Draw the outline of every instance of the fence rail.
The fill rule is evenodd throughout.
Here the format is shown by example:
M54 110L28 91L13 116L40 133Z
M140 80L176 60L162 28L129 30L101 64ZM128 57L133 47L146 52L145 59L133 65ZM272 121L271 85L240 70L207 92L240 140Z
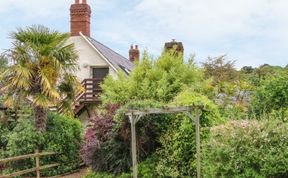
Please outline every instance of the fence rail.
M30 154L19 156L9 158L1 159L0 161L0 165L3 165L8 163L9 162L17 161L26 159L31 158L35 158L36 167L29 169L23 170L8 174L4 175L0 175L0 178L9 178L26 174L34 172L36 172L36 174L37 178L40 178L40 170L42 170L54 167L61 165L57 163L56 164L52 164L41 166L40 165L40 157L54 155L58 154L54 152L47 152L39 153L38 149L37 151L36 149L34 154Z

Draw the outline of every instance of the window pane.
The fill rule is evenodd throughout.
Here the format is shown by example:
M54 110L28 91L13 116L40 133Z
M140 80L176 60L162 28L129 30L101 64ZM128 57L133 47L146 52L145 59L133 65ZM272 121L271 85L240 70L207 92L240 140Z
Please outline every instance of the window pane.
M105 78L109 73L109 68L93 68L93 78Z

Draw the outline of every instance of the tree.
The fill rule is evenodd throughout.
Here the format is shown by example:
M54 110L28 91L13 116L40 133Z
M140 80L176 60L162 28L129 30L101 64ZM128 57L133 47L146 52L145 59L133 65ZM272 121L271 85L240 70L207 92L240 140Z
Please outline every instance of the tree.
M220 83L227 82L233 82L237 80L239 76L237 71L234 66L235 65L235 61L226 61L225 56L219 56L221 57L213 58L209 57L207 61L203 63L204 70L205 76L206 78L210 78L212 77L214 81L215 86L216 85Z
M114 117L110 117L111 110L106 110L100 120L99 119L92 121L91 128L87 130L83 149L86 153L84 154L86 162L88 161L93 170L112 173L116 176L122 171L129 171L131 164L131 152L130 148L131 138L131 129L129 121L123 112L128 108L157 108L171 105L175 106L184 105L204 105L206 110L209 104L216 106L210 100L202 95L210 92L210 80L204 80L202 70L198 69L193 62L192 57L188 62L184 61L182 55L175 55L175 51L164 51L156 60L144 53L143 57L129 76L125 76L124 73L119 73L117 81L111 77L107 77L101 86L103 90L101 97L104 104L116 104L120 106ZM178 147L177 151L170 149L173 153L189 148L189 152L180 158L188 157L189 160L194 160L195 147L188 147L192 144L191 139L184 138L185 133L182 128L176 127L183 130L183 137L173 137L173 141L179 140L174 145L164 138L162 144L160 141L161 136L171 129L174 124L184 122L180 115L170 114L164 114L160 115L147 115L142 117L137 124L136 128L137 136L137 144L138 162L144 161L154 153L156 157L154 166L149 160L149 167L145 166L145 162L140 170L144 168L146 173L152 173L145 177L156 176L156 161L159 155L155 152L160 149L170 147ZM172 164L174 168L181 164L193 169L188 162L178 159L176 164ZM189 127L194 139L193 125L187 123L182 125ZM205 123L210 123L204 113L201 119ZM159 153L163 159L168 160L164 151ZM99 132L100 127L105 133L109 133L109 138ZM177 145L181 139L187 140L183 145ZM217 122L218 118L216 113L213 117L213 123ZM181 132L175 129L167 134ZM218 112L217 107L212 112ZM174 98L179 95L178 100ZM151 166L155 169L150 170ZM172 155L169 160L173 159ZM190 92L182 92L188 90ZM114 122L111 127L111 122Z
M265 80L269 80L273 78L277 78L282 75L285 74L285 69L279 66L272 66L267 64L263 64L265 65L262 65L254 71L254 77L253 81L256 86L260 86Z
M77 55L72 44L67 44L67 39L69 38L69 34L64 34L51 30L46 27L38 25L26 28L27 29L19 29L15 32L11 33L11 38L13 41L13 47L5 53L6 57L16 63L8 67L7 67L1 76L3 83L2 91L4 92L4 104L10 107L16 104L17 101L29 100L31 102L34 112L35 126L38 131L45 132L46 128L46 119L49 106L54 106L61 103L62 105L69 106L67 103L71 103L79 83L73 73L78 69L77 62Z
M201 71L197 69L192 58L187 63L183 62L183 59L181 55L175 55L173 50L165 52L157 59L150 58L146 53L144 53L142 61L139 63L129 77L127 77L120 73L117 80L115 80L111 77L107 77L107 78L102 85L103 92L102 97L104 103L108 103L125 104L133 100L146 100L144 99L154 100L162 102L168 102L172 100L182 89L186 87L190 87L203 80L203 76Z
M243 72L245 74L249 74L253 73L254 69L252 66L245 66L241 68L241 72Z
M269 114L274 111L277 111L281 113L280 119L284 120L288 117L284 115L287 111L288 105L288 73L283 73L283 75L276 78L272 78L263 82L262 86L258 87L252 99L251 106L251 110L255 115L259 117L262 114Z

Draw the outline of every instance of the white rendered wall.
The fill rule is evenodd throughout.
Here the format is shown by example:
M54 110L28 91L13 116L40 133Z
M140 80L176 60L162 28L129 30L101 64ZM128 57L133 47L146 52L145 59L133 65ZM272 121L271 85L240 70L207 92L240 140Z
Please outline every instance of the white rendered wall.
M117 78L117 72L107 63L103 57L99 55L97 51L81 36L74 36L69 38L68 43L68 44L73 43L74 43L75 47L76 52L77 50L78 56L78 63L80 70L77 71L76 74L79 80L82 81L87 78L92 78L92 68L95 67L109 67L109 75L113 75L113 78Z

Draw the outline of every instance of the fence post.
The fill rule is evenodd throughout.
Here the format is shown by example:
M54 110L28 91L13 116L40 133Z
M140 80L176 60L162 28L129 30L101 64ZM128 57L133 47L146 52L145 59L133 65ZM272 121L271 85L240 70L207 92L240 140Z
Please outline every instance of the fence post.
M39 154L39 150L37 149L35 153L36 153L35 157L36 163L36 172L37 178L40 178L40 160L39 156L40 158Z

